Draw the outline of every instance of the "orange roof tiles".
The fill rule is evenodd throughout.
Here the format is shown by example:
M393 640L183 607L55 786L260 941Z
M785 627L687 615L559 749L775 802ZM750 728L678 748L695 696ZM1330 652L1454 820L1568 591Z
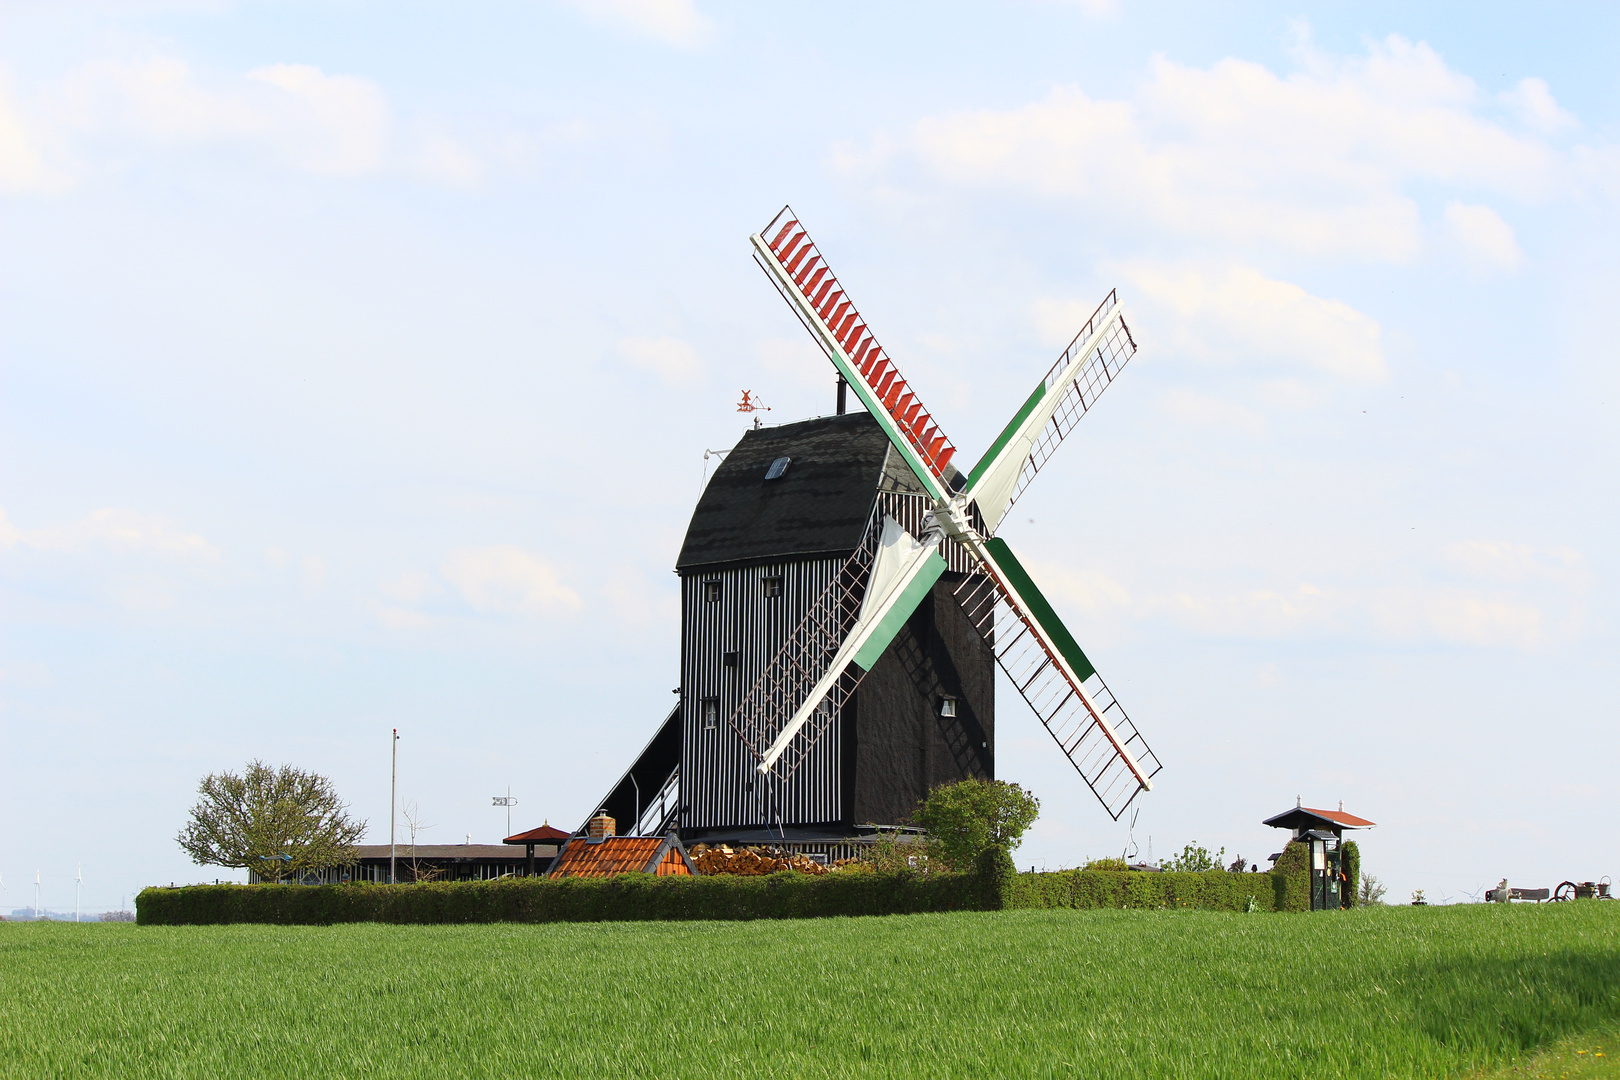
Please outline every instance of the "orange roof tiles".
M560 853L550 873L550 877L607 877L625 873L652 872L660 876L684 876L693 873L681 850L668 838L615 836L596 841L576 837Z
M1333 821L1341 825L1358 828L1374 827L1376 823L1342 811L1326 810L1300 807L1308 812Z
M549 843L568 840L571 833L546 825L507 837L502 842L508 844Z

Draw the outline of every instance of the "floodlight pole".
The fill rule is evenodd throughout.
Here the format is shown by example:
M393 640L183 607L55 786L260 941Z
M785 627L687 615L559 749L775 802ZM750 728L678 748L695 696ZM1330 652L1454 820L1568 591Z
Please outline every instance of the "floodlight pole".
M82 863L78 865L75 888L75 923L80 922L80 892L82 888Z
M391 753L391 795L390 818L390 861L389 884L396 883L395 821L397 808L397 743L399 738L396 727L392 730Z

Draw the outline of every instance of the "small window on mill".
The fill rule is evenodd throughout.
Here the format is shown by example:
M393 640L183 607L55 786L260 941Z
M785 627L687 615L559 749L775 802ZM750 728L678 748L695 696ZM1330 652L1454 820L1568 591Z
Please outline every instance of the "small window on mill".
M783 578L779 576L769 576L762 578L762 594L768 598L781 597L783 587Z
M779 457L773 461L768 470L765 477L766 480L775 480L780 478L785 472L791 462L791 457Z
M707 730L717 729L719 705L717 698L704 698L701 703L701 712L703 728Z
M703 596L705 601L710 602L715 602L720 600L722 587L721 582L717 580L703 582Z
M941 698L940 705L940 716L947 718L953 718L957 716L957 699L954 697L946 696Z

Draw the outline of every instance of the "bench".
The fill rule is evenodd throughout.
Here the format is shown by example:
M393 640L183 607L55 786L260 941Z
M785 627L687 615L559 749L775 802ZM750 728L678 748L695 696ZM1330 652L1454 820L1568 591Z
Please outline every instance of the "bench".
M1550 890L1545 888L1537 889L1530 889L1510 888L1509 893L1512 900L1534 901L1539 902L1547 901L1550 896ZM1495 902L1498 890L1492 889L1486 892L1485 896L1486 902Z

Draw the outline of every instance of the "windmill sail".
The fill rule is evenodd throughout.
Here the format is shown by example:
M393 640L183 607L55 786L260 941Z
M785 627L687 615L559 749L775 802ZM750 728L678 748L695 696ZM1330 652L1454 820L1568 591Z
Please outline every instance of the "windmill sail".
M757 769L786 779L798 768L920 600L946 568L937 552L938 535L913 536L897 520L900 508L880 495L861 544L794 629L727 721L758 761Z
M761 233L751 238L757 260L872 415L877 418L928 492L937 499L945 498L961 476L951 463L956 449L938 427L851 302L848 295L794 215L786 206Z
M1134 355L1136 347L1115 294L1112 290L969 475L968 490L993 532L1013 504L1079 420Z
M952 465L955 450L902 377L789 207L751 240L755 257L934 501L934 522L977 566L956 588L956 597L1000 664L1112 817L1116 819L1159 770L1159 762L1010 549L992 534L1006 512L1078 421L1136 351L1115 294L1111 292L969 476ZM937 537L912 538L903 559L897 545L882 559L884 531L876 516L866 538L837 579L788 640L732 717L732 726L759 759L758 771L786 777L826 730L854 687L944 570L943 559L922 557L937 547ZM884 598L869 609L868 595Z
M1148 789L1161 766L1105 683L1003 540L994 537L986 545L993 561L958 585L954 596L1009 678L1115 821L1140 791Z

